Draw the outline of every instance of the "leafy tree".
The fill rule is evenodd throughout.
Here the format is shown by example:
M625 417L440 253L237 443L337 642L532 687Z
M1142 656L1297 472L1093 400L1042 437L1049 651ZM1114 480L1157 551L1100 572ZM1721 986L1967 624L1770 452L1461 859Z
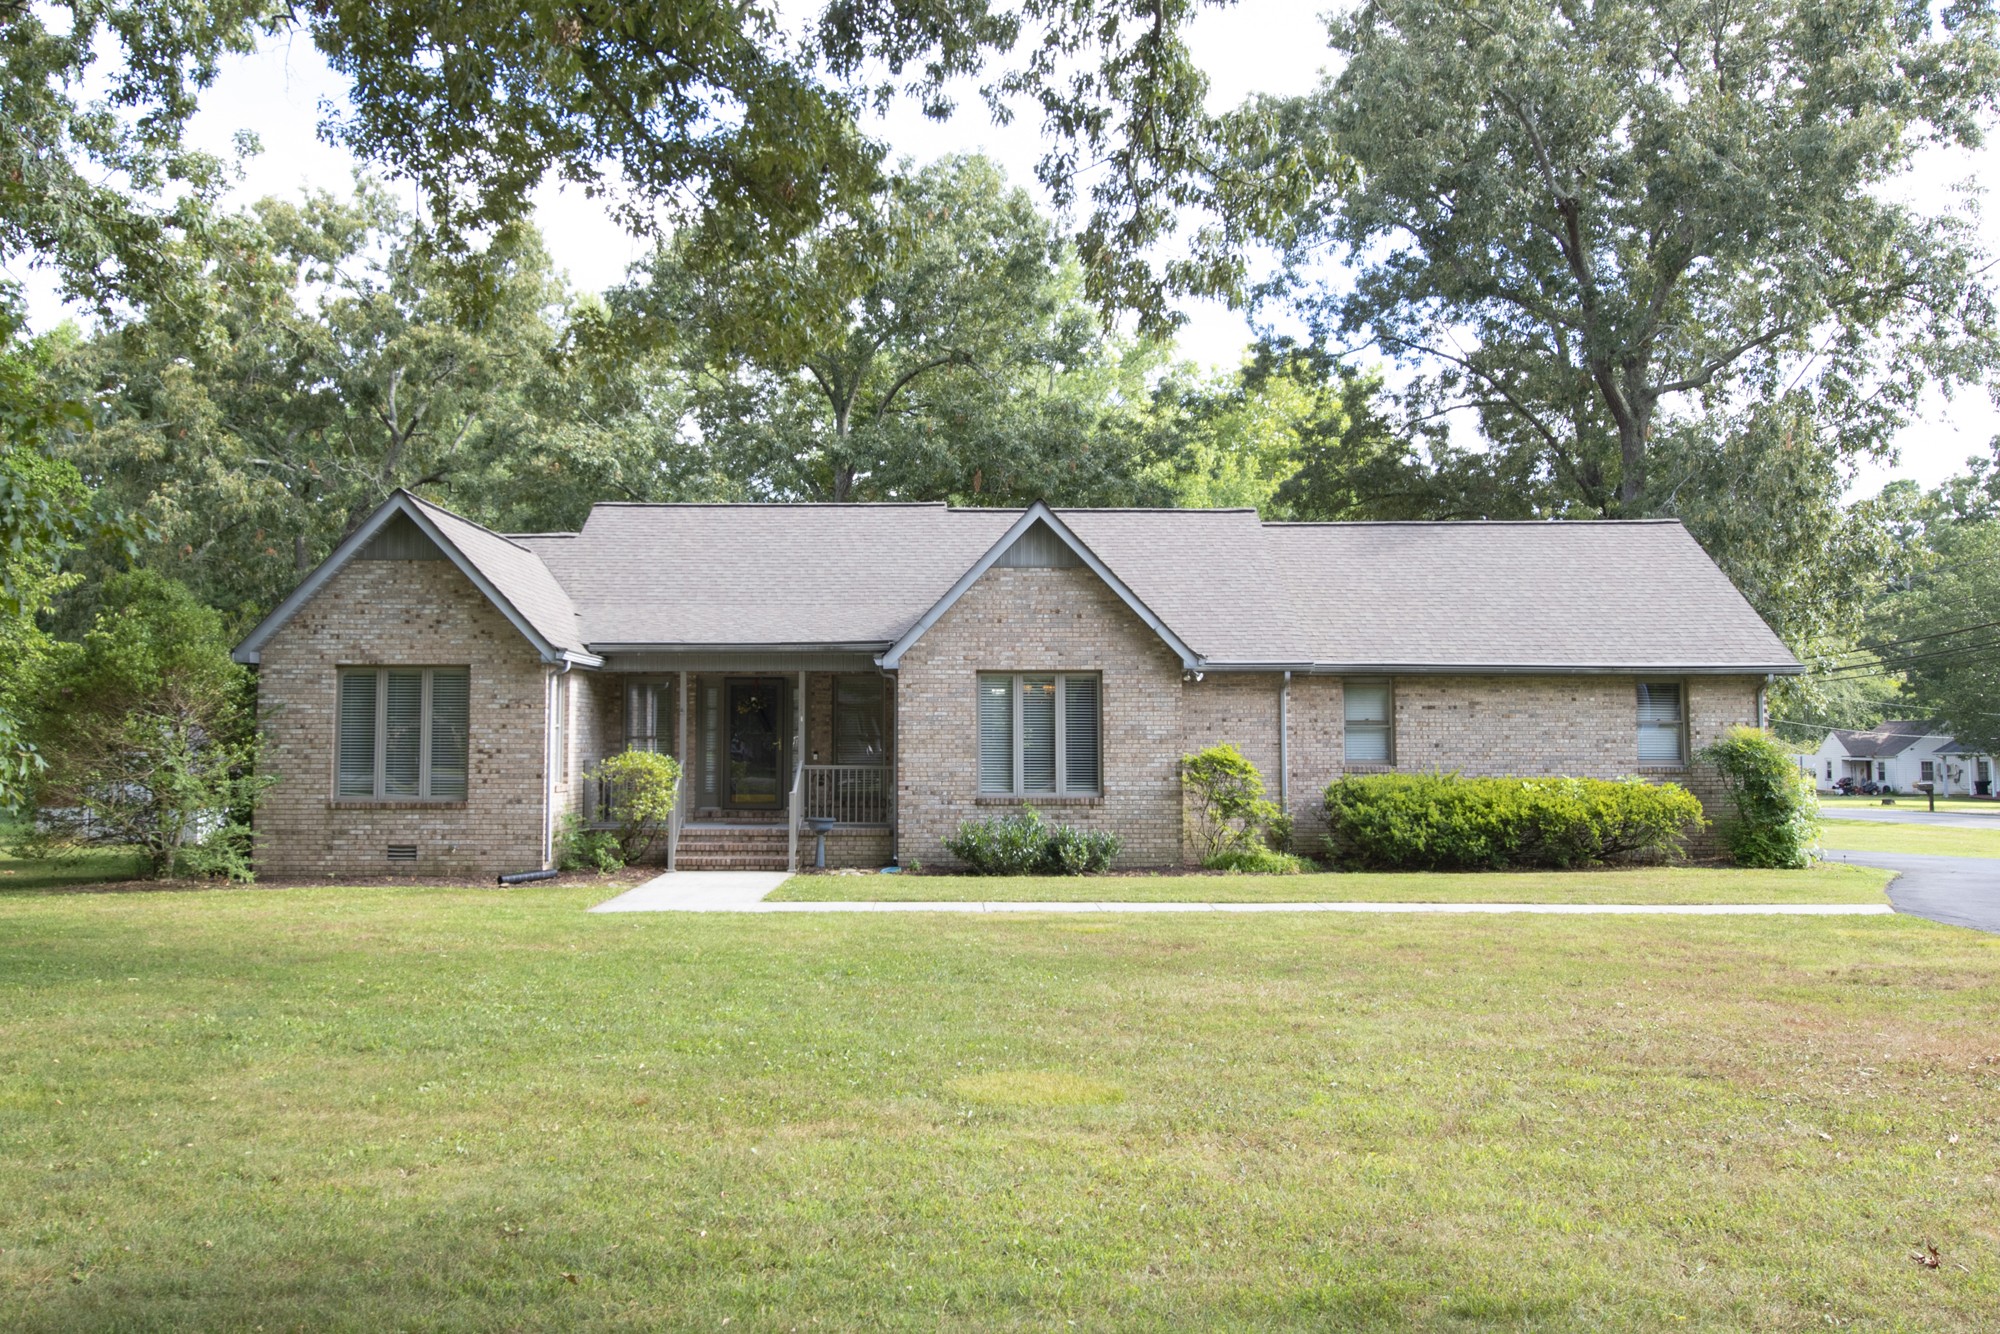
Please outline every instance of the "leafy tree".
M503 228L479 254L448 265L435 261L411 220L365 182L349 200L314 194L298 205L270 199L219 220L193 301L155 307L88 340L70 338L53 359L75 393L97 397L96 429L70 434L61 450L111 497L154 518L166 540L154 557L238 622L262 612L397 486L420 488L484 516L575 522L582 490L596 490L621 447L653 447L616 428L598 438L589 408L608 397L603 381L564 361L562 345L570 299L531 228ZM656 405L628 403L627 416Z
M1721 438L1754 403L1788 418L1784 432L1750 422L1754 448L1803 429L1840 460L1883 450L1924 387L1976 379L1994 360L1992 303L1969 220L1914 211L1881 190L1925 144L1977 145L2000 88L1994 12L1984 3L1936 9L1890 1L1613 0L1592 6L1375 0L1331 25L1342 72L1288 114L1323 125L1362 168L1358 186L1289 223L1295 287L1326 334L1370 340L1417 372L1406 399L1417 422L1460 408L1474 413L1490 449L1486 464L1536 512L1670 513L1687 481L1662 460L1663 441L1688 428ZM1302 265L1329 247L1348 255L1358 270L1344 291L1309 290Z
M32 784L39 848L100 845L135 848L153 875L216 874L248 879L248 812L257 794L276 779L253 773L257 749L247 672L232 662L221 618L181 586L152 572L115 575L106 585L95 627L78 643L59 646L40 677L33 735L48 763Z
M1899 674L1913 716L1935 715L1953 735L1977 749L2000 752L2000 466L2000 442L1995 443L1995 462L1977 461L1972 469L1924 498L1920 539L1923 559L1880 603L1863 640L1872 657L1846 664L1834 680L1859 682Z
M1108 342L1082 298L1077 272L1049 221L987 159L952 157L894 179L880 207L844 216L780 257L747 257L719 271L688 263L685 246L659 251L644 282L614 295L613 307L639 326L686 332L684 351L696 380L694 406L705 447L732 458L747 496L831 500L952 497L998 503L1047 496L1084 504L1134 492L1122 454L1098 441L1098 424L1139 365Z

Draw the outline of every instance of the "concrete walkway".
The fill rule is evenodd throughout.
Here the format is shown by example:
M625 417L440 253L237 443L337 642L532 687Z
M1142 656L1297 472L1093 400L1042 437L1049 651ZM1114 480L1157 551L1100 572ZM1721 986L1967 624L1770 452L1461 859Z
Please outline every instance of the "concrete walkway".
M1894 870L1899 873L1887 891L1895 910L1944 923L2000 933L2000 859L1924 854L1856 852L1832 850L1825 854L1827 860Z
M1290 913L1648 915L1766 915L1837 916L1886 914L1893 910L1886 904L1668 905L1533 903L1319 902L1258 902L1236 903L1072 901L763 901L788 876L773 872L680 872L660 876L594 908L591 912L708 912L768 914L896 913L1005 914L1038 913L1080 914Z
M748 911L757 909L760 901L790 877L787 872L733 871L683 871L661 875L589 910L597 913L679 911Z

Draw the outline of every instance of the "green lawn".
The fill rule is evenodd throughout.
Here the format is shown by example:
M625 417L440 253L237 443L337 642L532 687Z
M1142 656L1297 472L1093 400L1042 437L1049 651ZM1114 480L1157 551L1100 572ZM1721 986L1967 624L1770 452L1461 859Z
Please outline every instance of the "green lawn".
M594 892L372 889L0 895L0 1323L12 1330L871 1328L1767 1329L1985 1330L2000 1302L1994 1183L2000 1172L2000 939L1905 918L1047 918L585 915ZM1909 1259L1935 1243L1937 1269Z
M1698 868L1653 868L1560 872L1454 873L1367 873L1252 876L983 877L930 875L796 876L768 896L772 900L1020 901L1265 902L1354 901L1399 902L1753 903L1882 902L1891 873L1863 867L1822 864L1809 871L1762 871Z
M1906 852L1910 853L2000 858L2000 824L1989 830L1866 821L1829 819L1824 823L1823 844L1830 849L1890 853Z
M118 852L92 852L62 863L22 859L13 854L12 847L20 832L16 826L0 824L0 896L12 891L36 891L129 878L141 871L141 864L136 855Z
M1996 826L2000 826L2000 800L1952 797L1940 797L1935 804L1939 813L1978 814L1992 816ZM1841 809L1863 808L1882 809L1882 798L1862 796L1822 796L1819 803L1828 813L1836 815ZM1920 794L1902 794L1895 798L1896 809L1929 810L1927 799Z

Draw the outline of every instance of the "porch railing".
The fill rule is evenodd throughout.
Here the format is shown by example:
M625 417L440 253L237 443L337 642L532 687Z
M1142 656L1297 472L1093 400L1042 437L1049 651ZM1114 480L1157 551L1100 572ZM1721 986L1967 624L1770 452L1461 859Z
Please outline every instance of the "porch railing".
M795 771L795 777L788 796L788 871L795 874L799 869L798 844L800 824L803 817L803 792L805 766L801 763Z
M840 824L890 824L890 799L889 768L881 765L809 765L804 767L804 819L830 819Z

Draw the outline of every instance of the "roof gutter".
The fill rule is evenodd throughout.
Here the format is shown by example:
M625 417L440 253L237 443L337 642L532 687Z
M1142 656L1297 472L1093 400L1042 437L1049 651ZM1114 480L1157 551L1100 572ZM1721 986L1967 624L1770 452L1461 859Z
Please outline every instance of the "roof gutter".
M1234 673L1291 673L1302 675L1638 675L1646 674L1732 676L1755 675L1803 675L1806 669L1801 665L1746 664L1742 665L1629 664L1522 664L1432 663L1224 662L1202 659L1198 665L1203 672Z

